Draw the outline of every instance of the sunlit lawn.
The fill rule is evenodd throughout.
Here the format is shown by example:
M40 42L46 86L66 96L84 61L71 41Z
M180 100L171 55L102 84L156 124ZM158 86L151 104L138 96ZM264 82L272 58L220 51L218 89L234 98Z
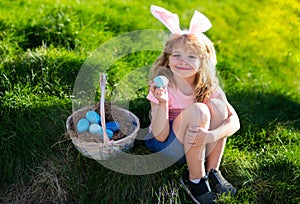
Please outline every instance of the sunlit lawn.
M82 156L75 148L66 132L66 119L72 112L72 97L74 84L78 73L82 66L95 50L109 40L132 31L148 29L166 29L149 12L151 2L131 1L87 1L64 0L55 2L49 1L16 1L2 0L0 4L0 167L0 203L192 203L177 181L184 167L175 165L157 173L137 176L118 173L103 166L95 161ZM221 168L223 173L239 190L237 197L219 197L219 203L300 203L300 176L300 120L299 17L300 3L295 0L281 1L277 0L253 1L215 0L201 2L193 1L174 1L166 3L155 1L151 3L165 7L179 15L182 27L187 27L195 9L201 11L211 19L213 26L207 34L215 44L218 58L218 70L229 101L235 108L240 118L241 128L235 135L229 138ZM140 52L130 53L117 61L106 70L108 77L107 100L113 100L116 88L128 74L138 73L137 78L146 74L137 72L143 67L150 66L159 54L159 50L145 50ZM142 130L149 126L149 105L145 99L147 92L147 83L143 83L137 91L128 97L120 98L129 104L129 108L140 118ZM133 154L148 153L141 141L137 141L135 147L131 150Z

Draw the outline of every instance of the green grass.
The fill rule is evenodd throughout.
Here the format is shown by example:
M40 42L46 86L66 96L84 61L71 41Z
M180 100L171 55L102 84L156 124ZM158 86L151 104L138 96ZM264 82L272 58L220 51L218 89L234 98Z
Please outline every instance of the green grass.
M84 157L77 151L66 133L65 121L72 111L72 99L73 89L78 72L85 61L99 46L111 39L127 32L146 29L165 29L163 25L150 15L149 8L152 3L163 6L179 14L182 27L187 27L194 10L203 11L212 21L214 27L206 34L215 42L218 58L218 68L228 99L235 108L241 120L241 129L233 136L229 137L221 167L222 172L239 190L237 197L219 197L219 203L300 203L300 118L299 21L300 3L295 0L280 1L276 0L216 1L170 1L166 3L159 1L144 2L136 1L84 1L67 0L55 1L16 1L2 0L0 4L0 167L0 203L36 203L42 201L46 203L192 203L177 181L184 167L175 165L156 173L138 176L121 174L106 168L95 161ZM108 76L107 99L111 99L117 87L128 74L142 67L151 65L159 53L154 51L141 51L124 56L112 65L107 71ZM148 112L150 108L145 98L147 91L146 82L128 98L122 96L129 104L130 110L139 116L142 128L146 128L149 124ZM131 151L134 155L148 152L139 140ZM145 73L141 73L136 77L143 77Z

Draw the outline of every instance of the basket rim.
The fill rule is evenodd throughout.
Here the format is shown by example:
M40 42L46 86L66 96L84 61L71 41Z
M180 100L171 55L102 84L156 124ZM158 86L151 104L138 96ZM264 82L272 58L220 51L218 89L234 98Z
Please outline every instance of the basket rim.
M134 131L129 135L124 135L126 136L122 138L117 140L110 140L109 143L116 144L123 143L123 142L128 140L129 139L135 139L136 135L140 128L140 123L139 119L135 114L130 111L115 105L113 105L111 106L115 108L113 109L117 109L126 113L132 116L134 120L132 121L135 122L134 127L135 125ZM78 131L75 131L71 130L69 124L72 117L79 112L84 110L87 109L93 109L96 107L91 105L91 106L84 107L79 109L75 111L67 118L66 123L67 133L73 133ZM101 144L99 143L90 141L84 141L84 143L92 143ZM70 135L72 134L69 134L69 135L72 140L76 138L76 139L81 140L79 139ZM100 143L104 144L106 143L102 142Z

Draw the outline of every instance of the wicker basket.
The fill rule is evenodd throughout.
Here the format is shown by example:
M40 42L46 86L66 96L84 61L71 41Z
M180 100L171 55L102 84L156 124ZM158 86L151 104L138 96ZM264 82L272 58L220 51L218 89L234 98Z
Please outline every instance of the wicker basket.
M99 103L94 106L90 107L86 107L78 110L68 117L66 124L67 128L67 132L71 138L73 143L78 150L85 156L92 159L99 160L105 160L117 154L128 150L132 148L139 129L140 125L138 117L129 111L122 108L105 103L105 121L114 121L120 123L120 130L116 132L110 141L106 142L98 135L90 134L89 132L79 133L76 130L76 124L80 119L85 117L86 112L93 110L99 113L100 104Z

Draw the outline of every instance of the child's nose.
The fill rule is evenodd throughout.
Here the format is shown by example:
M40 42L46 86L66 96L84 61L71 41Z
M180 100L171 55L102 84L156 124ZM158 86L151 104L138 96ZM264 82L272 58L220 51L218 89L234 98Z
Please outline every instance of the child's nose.
M181 63L184 64L189 64L185 58L183 57L181 57L180 60Z

